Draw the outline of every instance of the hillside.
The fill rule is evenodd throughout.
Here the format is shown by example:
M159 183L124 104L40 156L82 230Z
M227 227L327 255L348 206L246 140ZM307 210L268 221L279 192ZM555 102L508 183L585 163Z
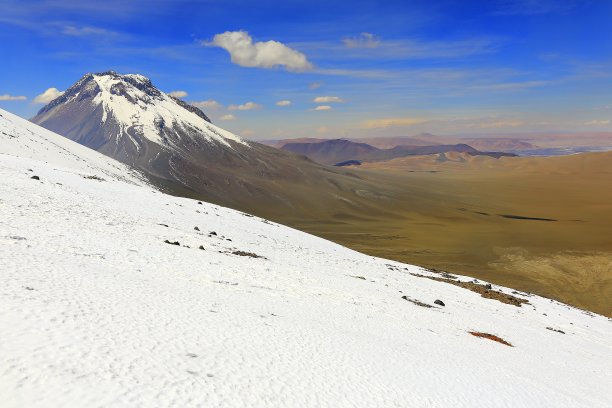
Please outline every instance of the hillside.
M144 183L115 162L0 110L0 176L1 190L0 257L5 283L0 301L0 365L0 396L4 407L161 406L403 406L407 401L418 406L563 406L606 407L611 399L611 321L547 299L501 287L469 284L471 278L436 273L417 267L367 256L304 233L227 208L163 194Z

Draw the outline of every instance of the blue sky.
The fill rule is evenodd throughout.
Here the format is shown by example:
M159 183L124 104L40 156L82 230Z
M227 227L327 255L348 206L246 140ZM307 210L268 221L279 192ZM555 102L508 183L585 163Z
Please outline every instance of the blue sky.
M343 137L409 135L427 131L440 134L566 131L612 131L612 0L539 0L317 1L108 0L104 1L34 0L0 0L0 107L29 118L49 100L88 72L114 71L147 75L164 92L179 91L185 100L200 106L220 126L256 140L292 137Z

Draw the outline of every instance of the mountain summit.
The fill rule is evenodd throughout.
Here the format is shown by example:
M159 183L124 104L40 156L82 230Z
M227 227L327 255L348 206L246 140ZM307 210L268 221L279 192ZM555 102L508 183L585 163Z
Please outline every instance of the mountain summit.
M143 158L149 159L161 149L178 153L185 149L193 149L199 146L209 148L213 146L231 147L236 144L248 146L247 142L235 135L212 124L209 118L201 110L167 94L156 88L148 78L137 74L121 75L112 71L85 75L62 95L40 110L32 120L36 123L89 147L133 165L137 164Z

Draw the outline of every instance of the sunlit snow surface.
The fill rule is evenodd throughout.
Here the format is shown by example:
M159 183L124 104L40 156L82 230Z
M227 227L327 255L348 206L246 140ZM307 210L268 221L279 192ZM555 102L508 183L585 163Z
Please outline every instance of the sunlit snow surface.
M162 194L145 185L122 165L0 110L0 405L4 407L240 407L247 406L374 407L479 407L609 407L612 403L612 326L609 320L534 295L521 308L487 299L459 287L409 275L413 273L430 274L417 267L366 256L313 236L225 208ZM513 344L514 348L468 334L472 330L494 334ZM428 304L440 298L447 306L424 308L402 299L404 295ZM265 258L236 255L235 251L249 252Z

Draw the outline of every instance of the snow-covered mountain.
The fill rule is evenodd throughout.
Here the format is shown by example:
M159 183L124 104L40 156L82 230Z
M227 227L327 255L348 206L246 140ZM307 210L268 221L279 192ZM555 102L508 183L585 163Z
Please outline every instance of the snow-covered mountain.
M125 166L0 110L0 275L3 279L0 300L0 396L3 407L266 406L408 406L609 407L612 400L612 323L607 319L548 299L472 280L360 254L325 240L227 208L162 194Z
M154 184L166 191L174 194L201 198L216 203L265 214L275 211L291 211L302 215L318 206L333 205L347 208L362 199L358 192L366 191L372 186L376 187L380 182L365 184L346 171L326 168L297 155L243 139L212 124L201 110L162 92L142 75L119 75L113 71L97 74L87 74L59 97L40 110L32 121L50 130L138 169Z

